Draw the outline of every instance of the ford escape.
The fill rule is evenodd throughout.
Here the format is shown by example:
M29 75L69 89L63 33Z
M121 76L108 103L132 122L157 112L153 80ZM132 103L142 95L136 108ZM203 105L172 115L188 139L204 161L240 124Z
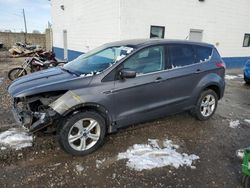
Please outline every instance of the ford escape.
M67 152L74 155L85 155L97 149L104 140L105 135L126 126L154 119L183 111L189 111L199 120L208 120L215 112L218 100L223 97L225 84L224 78L225 70L225 65L218 52L214 46L209 44L175 40L147 39L143 40L129 40L106 44L80 56L62 67L58 67L38 72L19 78L10 85L8 89L13 101L13 113L16 120L32 132L41 131L53 127L57 132L58 140L62 148Z

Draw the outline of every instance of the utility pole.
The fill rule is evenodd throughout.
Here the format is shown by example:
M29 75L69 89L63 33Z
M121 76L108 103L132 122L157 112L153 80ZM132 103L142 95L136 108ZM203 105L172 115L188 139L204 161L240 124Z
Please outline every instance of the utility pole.
M25 35L24 33L25 42L26 44L26 40L27 28L26 21L25 12L23 8L23 16L25 28Z

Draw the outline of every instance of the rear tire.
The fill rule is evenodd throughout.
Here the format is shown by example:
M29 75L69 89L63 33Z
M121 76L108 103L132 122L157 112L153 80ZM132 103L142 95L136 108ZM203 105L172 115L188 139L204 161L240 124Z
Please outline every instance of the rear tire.
M218 102L218 97L216 93L213 90L209 89L204 91L203 91L200 95L199 99L194 110L193 109L193 113L198 120L202 121L207 120L213 116L216 110Z
M104 118L96 112L88 111L85 112L80 112L69 117L65 119L65 123L61 125L58 130L58 140L61 147L64 151L72 155L79 156L83 156L93 152L102 145L106 132L106 127Z
M10 70L8 74L8 78L12 81L23 76L27 75L27 71L23 68L19 67L15 68L14 68Z

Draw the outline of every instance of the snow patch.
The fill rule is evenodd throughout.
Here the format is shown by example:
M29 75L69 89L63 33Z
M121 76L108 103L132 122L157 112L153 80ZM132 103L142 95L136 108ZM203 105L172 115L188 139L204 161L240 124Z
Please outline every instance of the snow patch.
M241 78L239 76L233 75L225 75L225 79L229 80L233 80L237 78Z
M100 74L102 72L90 72L92 73L82 74L81 73L80 77L89 77Z
M240 78L244 78L243 74L238 74L239 79Z
M175 69L182 68L182 66L176 66L172 65L172 69Z
M124 46L123 45L122 50L125 50L127 54L130 54L134 49L135 48Z
M0 150L6 150L8 148L4 147L1 147Z
M101 160L96 160L96 167L98 170L101 166L106 160L105 158Z
M118 160L124 159L128 159L127 163L125 164L130 168L139 171L146 169L150 169L162 167L167 166L172 166L176 168L178 168L181 166L188 166L193 168L194 169L196 167L192 166L192 161L199 159L199 156L193 154L189 155L185 153L180 153L175 150L179 148L179 146L174 144L173 144L171 140L167 140L163 141L162 147L159 146L159 140L153 139L148 139L148 144L136 144L129 148L126 152L118 154Z
M117 57L116 60L117 61L119 61L125 57L127 56L125 55L121 55Z
M246 119L244 120L245 122L250 124L250 119Z
M232 121L231 119L229 126L231 128L238 128L240 124L239 120Z
M83 171L84 169L85 168L81 165L76 165L76 169L78 173L79 171L79 173Z
M28 135L28 132L23 129L12 128L8 130L0 133L0 145L1 145L12 148L18 150L27 147L31 147L32 145L33 137Z
M204 63L210 60L211 58L211 56L209 56L209 57L202 60L201 58L199 62L200 63Z

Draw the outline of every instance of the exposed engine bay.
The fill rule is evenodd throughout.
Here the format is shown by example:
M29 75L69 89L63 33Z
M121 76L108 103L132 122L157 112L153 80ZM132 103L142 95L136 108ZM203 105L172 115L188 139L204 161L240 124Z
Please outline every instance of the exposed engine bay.
M30 130L30 132L35 132L44 128L49 125L56 119L60 116L56 111L52 109L49 105L58 99L64 93L60 92L52 92L48 93L45 93L37 95L19 98L14 98L13 101L13 113L16 120L19 123Z

